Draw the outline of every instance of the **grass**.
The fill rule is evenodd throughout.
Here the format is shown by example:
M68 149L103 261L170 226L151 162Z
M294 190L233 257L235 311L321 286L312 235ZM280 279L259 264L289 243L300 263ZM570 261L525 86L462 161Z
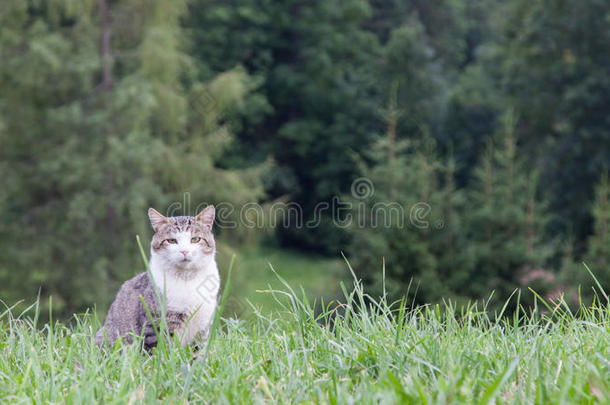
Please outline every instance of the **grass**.
M276 289L282 286L276 274L293 286L302 287L311 301L322 296L328 299L335 298L342 293L339 287L341 281L348 282L350 277L343 261L294 251L263 246L253 246L240 249L233 266L232 285L225 313L226 316L236 316L243 319L251 316L253 312L253 306L258 311L264 313L272 312L279 308L273 295L263 292L270 289ZM235 252L226 245L222 245L217 255L217 259L221 270L227 270L232 256ZM226 280L226 273L222 273L222 279Z
M255 312L248 320L223 319L207 354L194 358L190 350L177 347L174 342L167 342L149 356L133 345L100 350L94 344L94 333L100 322L92 314L76 315L72 326L59 323L37 325L35 308L21 316L7 311L0 317L0 398L9 403L88 402L120 403L261 403L314 402L335 404L346 403L587 403L610 401L610 311L599 306L582 308L575 315L562 305L550 306L550 311L520 312L497 321L475 307L454 308L451 304L411 308L404 302L392 305L367 299L358 282L351 288L343 288L344 296L341 303L318 304L317 308L287 284L268 293L276 302L276 309L270 313Z

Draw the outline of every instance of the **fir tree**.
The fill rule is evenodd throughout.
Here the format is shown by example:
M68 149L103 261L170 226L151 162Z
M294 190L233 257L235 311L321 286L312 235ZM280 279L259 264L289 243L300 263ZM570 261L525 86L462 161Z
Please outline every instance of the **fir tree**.
M256 170L225 170L218 168L218 161L231 140L231 134L221 122L226 111L243 98L248 90L244 73L239 71L227 72L204 84L193 78L192 63L184 52L183 33L178 24L185 9L184 2L160 1L145 3L136 0L88 2L57 1L25 5L20 0L2 2L0 41L3 62L0 67L0 121L4 123L1 136L7 141L0 155L8 170L5 174L8 186L1 191L0 204L5 211L1 225L0 246L7 254L0 266L3 296L12 302L27 296L34 297L40 286L43 298L53 294L53 309L66 315L95 303L102 308L120 282L142 269L134 237L138 233L145 241L150 234L145 210L151 205L163 210L173 202L183 202L183 192L189 192L193 207L181 207L175 214L192 213L199 203L229 202L237 205L258 199L263 193Z
M355 194L350 200L354 205L354 223L351 228L352 241L349 258L364 279L371 294L380 295L385 291L390 299L397 299L408 293L419 302L439 301L444 298L456 298L460 294L453 287L464 274L463 240L460 233L460 214L463 197L461 192L455 189L453 178L454 167L452 162L444 163L437 150L435 141L429 136L406 138L397 133L398 123L406 112L399 108L397 100L398 86L396 82L392 87L384 114L387 129L386 136L379 139L368 157L374 164L362 164L362 172L374 188L374 193L363 201ZM383 258L385 272L380 271Z
M517 288L521 286L520 278L544 262L546 252L543 248L544 228L547 218L544 212L545 203L536 195L537 175L527 167L519 152L514 134L514 116L509 112L505 117L503 130L488 144L488 148L474 172L474 184L468 195L467 218L466 228L470 242L469 247L473 260L473 265L465 290L472 297L486 297L491 290L496 290L495 299L501 303Z
M588 238L588 251L585 260L606 292L610 291L610 184L608 176L608 171L604 171L601 176L595 191L595 198L592 209L592 213L594 221L594 233Z

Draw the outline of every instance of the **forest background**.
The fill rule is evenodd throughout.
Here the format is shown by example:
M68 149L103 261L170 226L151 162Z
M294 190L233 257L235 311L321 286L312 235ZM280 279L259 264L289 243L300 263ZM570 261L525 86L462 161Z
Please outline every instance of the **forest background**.
M147 249L151 231L145 212L150 205L165 213L193 214L205 202L218 206L219 261L224 272L231 253L238 254L233 309L237 313L271 278L267 263L315 296L333 297L348 269L337 262L343 252L372 295L406 296L413 303L483 300L493 309L517 289L531 288L548 297L591 298L593 281L580 262L586 262L603 286L610 289L610 181L610 3L603 0L368 0L238 0L2 0L0 7L0 296L6 305L37 298L62 318L94 306L103 311L123 281L144 269L134 235L140 235Z

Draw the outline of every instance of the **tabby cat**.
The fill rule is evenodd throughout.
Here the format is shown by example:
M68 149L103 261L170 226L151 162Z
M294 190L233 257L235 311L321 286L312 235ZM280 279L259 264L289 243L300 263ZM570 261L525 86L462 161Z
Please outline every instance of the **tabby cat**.
M159 327L162 312L160 303L165 303L166 324L170 336L176 335L183 346L194 343L199 347L206 345L209 330L216 308L220 279L215 257L215 242L212 230L215 214L215 208L209 205L194 217L188 216L165 217L153 208L149 209L148 213L154 233L151 243L150 274L143 272L128 280L123 284L109 310L103 326L96 334L96 344L101 345L106 340L113 345L119 337L124 337L125 341L132 342L132 333L143 336L144 348L149 351L157 345L158 337L154 329Z

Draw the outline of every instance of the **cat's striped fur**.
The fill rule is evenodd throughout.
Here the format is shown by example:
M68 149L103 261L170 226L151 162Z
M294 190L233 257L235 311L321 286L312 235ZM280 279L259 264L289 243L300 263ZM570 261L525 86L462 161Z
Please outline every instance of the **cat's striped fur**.
M220 280L215 259L215 242L212 230L215 213L214 206L208 206L201 213L194 217L187 216L165 217L153 209L149 209L149 217L155 233L151 242L150 277L148 273L139 274L123 284L109 310L103 326L97 333L96 342L101 345L106 340L113 344L120 336L129 342L133 341L131 334L143 335L145 348L150 350L156 346L157 338L152 322L158 323L161 312L160 302L164 302L166 307L166 322L170 335L177 335L181 343L185 345L196 341L200 344L205 344L208 332L216 307ZM153 320L147 315L146 306L152 315Z

